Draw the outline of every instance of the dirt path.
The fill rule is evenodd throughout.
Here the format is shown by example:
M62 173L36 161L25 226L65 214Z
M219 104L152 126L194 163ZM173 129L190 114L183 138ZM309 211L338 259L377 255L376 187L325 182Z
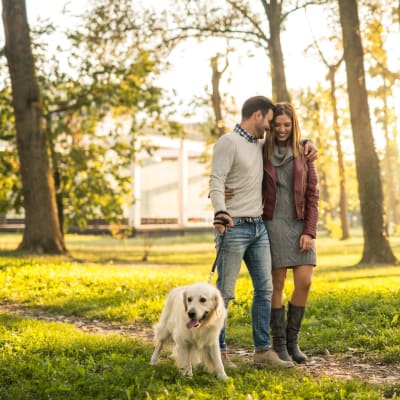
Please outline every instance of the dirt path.
M348 354L340 355L312 356L307 364L297 367L304 370L308 374L312 376L324 376L343 379L359 378L370 383L383 384L395 384L400 382L400 363L387 365L368 362L356 355ZM151 329L138 325L121 325L117 323L107 323L95 320L87 320L73 316L56 315L16 305L8 304L6 305L0 305L0 313L3 313L50 322L56 322L72 324L83 331L95 334L116 334L127 337L138 337L145 341L149 342L153 342L153 335ZM252 352L240 349L231 349L232 356L251 362L252 358Z

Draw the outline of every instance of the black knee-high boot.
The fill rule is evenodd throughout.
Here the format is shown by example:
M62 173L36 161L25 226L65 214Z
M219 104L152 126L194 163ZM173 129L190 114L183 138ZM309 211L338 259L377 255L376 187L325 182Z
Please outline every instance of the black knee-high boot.
M297 363L304 363L307 361L307 357L300 349L298 345L298 336L301 328L301 324L304 316L305 311L305 307L295 306L290 303L288 304L287 323L287 349L293 360Z
M280 308L271 308L271 319L270 324L273 346L273 348L276 352L281 360L286 361L292 361L292 359L288 353L287 349L286 334L286 324L285 307L283 306Z

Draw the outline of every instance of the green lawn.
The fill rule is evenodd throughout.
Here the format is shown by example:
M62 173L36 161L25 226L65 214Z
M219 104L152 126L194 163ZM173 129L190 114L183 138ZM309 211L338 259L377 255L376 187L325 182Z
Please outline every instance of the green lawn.
M365 385L357 380L337 380L307 376L299 370L279 371L256 369L250 364L243 362L238 370L228 374L234 378L223 384L200 370L192 379L180 377L171 361L164 358L159 367L147 365L153 348L150 344L121 337L86 334L67 324L42 322L0 314L0 399L281 399L379 399L400 397L400 385ZM72 257L29 257L13 252L21 237L16 234L0 234L0 304L12 303L56 313L124 324L140 323L149 327L158 319L166 294L175 286L206 280L215 255L212 235L187 235L173 238L133 239L116 240L106 236L67 236L66 241ZM319 265L316 269L301 341L302 348L309 354L334 353L358 353L371 361L388 364L400 362L400 266L356 266L362 247L361 237L343 242L327 238L318 239ZM251 300L251 284L244 266L237 285L236 298L230 310L228 337L230 346L252 349L249 311ZM400 238L392 238L391 245L400 260ZM149 252L148 262L141 261L145 250ZM286 292L288 296L293 282L289 279Z

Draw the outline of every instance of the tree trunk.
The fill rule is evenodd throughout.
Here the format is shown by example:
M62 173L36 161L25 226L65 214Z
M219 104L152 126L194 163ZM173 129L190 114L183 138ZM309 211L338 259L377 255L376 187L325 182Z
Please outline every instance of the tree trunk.
M332 206L332 202L330 196L328 184L328 180L326 170L323 166L324 162L323 157L319 157L317 160L318 177L319 193L320 193L319 200L320 211L319 216L323 223L323 225L327 230L330 235L332 231L330 223L333 219ZM321 123L320 105L319 105L318 101L314 101L312 106L310 107L312 114L311 118L313 122L312 129L318 132L323 130ZM317 135L315 138L315 144L321 154L325 154L324 148L326 147L326 141L321 141L321 136Z
M374 264L378 263L393 264L396 260L384 232L383 203L383 195L378 157L375 149L372 132L368 103L368 98L365 81L365 74L363 62L363 50L361 40L357 4L356 0L338 0L340 13L340 19L343 33L344 55L346 66L351 121L355 151L355 156L364 240L364 245L362 257L359 263Z
M39 90L35 73L34 59L32 54L26 13L25 0L2 0L3 6L3 21L5 33L5 49L12 86L12 100L15 118L17 137L17 146L20 163L23 190L25 214L25 228L22 242L19 246L19 250L36 253L48 253L57 254L66 252L63 237L61 233L57 213L53 181L50 169L45 136L41 124L41 108Z
M222 111L220 89L220 84L221 78L223 74L226 70L228 66L227 60L223 69L219 70L218 64L219 58L218 54L211 58L212 78L212 93L211 98L215 119L215 125L212 134L218 138L224 134L226 130L224 120L222 115Z
M283 55L280 37L282 13L282 1L272 0L268 3L264 0L262 0L263 5L267 15L269 23L270 35L268 46L271 65L272 91L273 100L290 102L290 97L288 89L287 89Z
M330 66L329 70L330 88L330 98L332 107L333 115L333 126L335 137L337 154L338 158L339 181L340 185L339 189L340 191L340 214L342 234L341 239L344 240L349 238L350 234L348 218L348 213L346 189L346 183L344 161L339 126L339 120L337 108L335 76L336 72L338 66Z
M389 226L398 223L398 219L396 203L396 193L397 183L394 178L394 170L392 164L393 157L392 154L391 144L396 145L396 142L391 142L389 132L388 120L389 118L388 104L389 90L388 83L384 74L383 76L383 93L382 97L383 101L383 128L385 140L385 153L386 175L386 186L387 204L386 208L387 224L387 231L390 232Z
M55 191L56 200L57 212L61 234L64 236L64 211L63 196L62 189L61 176L57 154L55 148L52 129L52 114L48 113L45 118L46 122L46 135L48 142L49 151L51 162L51 168L53 172L54 187Z

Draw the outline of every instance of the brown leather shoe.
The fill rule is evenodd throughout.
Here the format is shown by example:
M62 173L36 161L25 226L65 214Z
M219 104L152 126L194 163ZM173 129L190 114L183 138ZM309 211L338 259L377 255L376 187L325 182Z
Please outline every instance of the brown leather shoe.
M222 352L221 355L222 360L223 364L226 369L233 369L237 368L237 365L231 360L226 352Z
M258 365L266 366L279 367L287 368L290 367L294 367L294 363L291 361L285 361L281 360L276 352L272 349L267 349L269 350L258 352L257 351L254 355L254 363Z

